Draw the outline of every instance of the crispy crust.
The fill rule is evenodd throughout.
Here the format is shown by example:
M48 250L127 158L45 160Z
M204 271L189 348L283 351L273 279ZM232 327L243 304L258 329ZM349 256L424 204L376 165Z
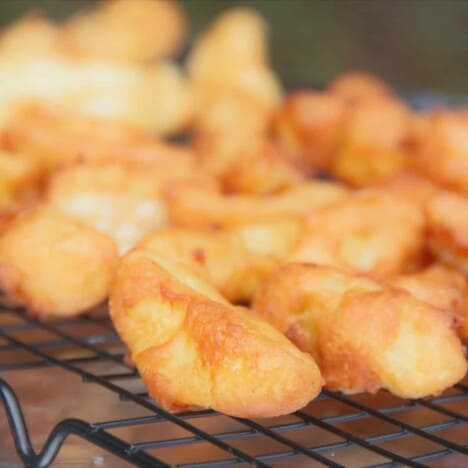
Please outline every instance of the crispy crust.
M7 225L0 238L0 287L11 299L19 301L33 313L44 317L55 316L72 316L83 312L101 303L107 296L110 283L117 265L118 257L116 246L110 238L82 225L49 207L42 206L19 216Z
M213 187L207 187L198 183L172 184L166 195L171 221L176 225L190 227L226 227L255 222L260 222L281 219L302 218L323 206L331 205L345 198L348 193L346 188L337 183L321 181L312 181L299 184L279 193L266 196L252 195L224 195Z
M416 299L406 292L394 290L369 279L351 275L329 268L305 264L293 264L283 267L268 280L259 291L254 301L254 311L295 341L301 328L310 337L310 341L298 340L296 344L316 357L328 388L350 393L377 390L382 387L404 398L416 398L440 393L464 377L467 369L463 348L453 329L452 317Z
M46 195L47 200L59 210L72 216L90 226L111 236L117 243L120 251L124 252L131 248L140 240L151 232L168 224L167 210L162 195L163 188L173 179L183 179L188 176L198 176L209 185L211 179L206 176L201 176L190 159L169 160L151 161L103 161L79 163L56 172L50 179Z
M454 193L445 192L437 195L432 198L426 207L426 211L429 234L428 244L433 252L441 261L457 268L468 275L468 197Z
M325 170L329 169L332 158L340 145L344 128L346 107L342 99L329 93L324 93L309 91L297 91L288 95L278 113L276 125L276 132L281 143L285 148L308 167L310 171Z
M308 216L308 226L301 240L291 254L289 261L308 262L332 266L353 271L371 273L378 276L397 274L413 267L418 263L424 252L424 219L419 208L375 189L357 192L344 200L318 210Z
M126 0L109 0L98 4L97 8L76 14L64 24L60 37L61 42L60 46L68 52L81 57L90 57L109 60L136 62L158 59L171 56L179 50L186 36L186 19L182 9L177 2L166 0L134 0L130 2Z
M272 327L241 309L231 306L213 289L189 270L154 253L140 249L127 254L121 262L111 295L111 315L119 333L128 346L150 394L165 408L175 411L196 407L209 407L231 415L243 417L269 417L288 413L303 406L320 392L321 378L317 366L311 358L298 350Z
M415 121L411 129L410 142L414 151L413 166L422 173L436 182L447 187L464 192L468 192L468 112L464 110L459 111L437 110L426 115L419 116Z
M264 279L276 269L296 242L302 232L302 224L294 221L279 221L275 222L252 224L227 230L216 231L210 230L193 230L181 228L169 228L160 230L152 234L139 243L139 247L158 253L182 263L194 269L221 292L229 301L236 303L243 303L250 301L255 291Z
M195 42L187 61L188 72L202 103L227 93L243 93L260 101L269 108L275 108L279 104L282 92L279 80L269 65L267 46L267 29L264 18L252 8L231 8L219 15Z

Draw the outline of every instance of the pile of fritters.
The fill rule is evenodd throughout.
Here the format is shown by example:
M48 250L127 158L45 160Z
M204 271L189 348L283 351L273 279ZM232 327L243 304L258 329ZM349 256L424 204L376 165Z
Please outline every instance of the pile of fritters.
M336 78L323 89L305 89L287 93L269 63L268 26L259 13L243 7L225 11L194 41L182 66L173 60L186 44L187 21L178 3L164 0L106 0L93 10L81 12L59 25L38 14L28 15L4 30L0 38L0 286L8 303L21 304L37 317L49 319L86 313L110 299L110 315L152 396L164 407L173 410L209 407L241 417L266 417L292 412L314 398L323 386L348 393L386 389L407 399L440 393L463 378L467 370L464 343L468 338L468 110L444 109L417 114L380 79L362 72L350 72Z

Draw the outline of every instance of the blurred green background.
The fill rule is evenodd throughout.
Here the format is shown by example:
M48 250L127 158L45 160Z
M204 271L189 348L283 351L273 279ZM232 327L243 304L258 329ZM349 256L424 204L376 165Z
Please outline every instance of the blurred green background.
M404 89L429 89L458 94L468 94L468 0L243 0L181 0L191 21L191 36L195 35L222 9L236 5L250 5L261 11L268 18L271 28L272 62L286 84L307 84L322 83L342 71L349 69L364 69L382 76L394 85ZM75 11L93 5L93 0L0 0L0 22L4 25L31 9L46 11L57 18L63 18Z

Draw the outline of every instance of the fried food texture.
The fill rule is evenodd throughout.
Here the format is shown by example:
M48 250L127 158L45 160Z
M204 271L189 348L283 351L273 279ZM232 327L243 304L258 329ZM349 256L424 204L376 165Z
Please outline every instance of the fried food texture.
M240 92L258 100L269 108L274 108L279 104L281 96L281 86L277 77L269 66L267 46L267 26L262 16L252 9L246 8L233 8L219 15L201 36L196 40L188 58L187 65L188 72L198 94L202 104L221 95Z
M33 160L22 154L15 154L5 151L0 150L0 210L8 209L36 199L39 195L42 180L39 166Z
M407 166L407 151L405 146L412 115L403 103L395 99L384 98L361 102L348 110L341 143L331 165L331 172L337 178L357 187L362 187L383 179L401 170Z
M346 109L345 103L341 98L330 93L310 91L297 91L289 94L284 101L278 113L275 127L278 138L283 147L311 171L324 171L330 168L331 161L340 146L345 123Z
M13 57L0 60L0 81L3 85L0 90L1 122L7 121L18 105L31 102L93 117L99 117L122 122L161 135L177 133L186 127L192 116L194 108L193 96L190 85L177 64L169 62L160 62L156 64L136 65L75 58L58 54L53 54L35 57Z
M113 241L107 236L85 226L49 207L41 206L18 216L2 230L0 237L0 287L7 297L24 305L30 312L42 317L70 317L86 311L104 301L108 294L109 286L116 268L118 259L117 249Z
M193 145L199 160L204 168L219 179L226 191L234 193L265 194L281 190L301 181L305 177L301 169L289 156L275 140L271 134L270 129L273 114L271 110L259 101L245 94L232 93L223 95L205 105L203 111L194 122Z
M302 223L292 220L254 223L222 230L199 230L179 228L169 228L160 230L150 235L139 243L139 247L152 251L188 266L193 269L215 287L225 298L234 303L245 303L251 300L254 293L265 278L275 271L295 244L302 233Z
M439 260L460 270L466 275L468 275L468 197L463 195L449 192L443 192L431 198L426 208L427 221L428 225L429 247Z
M468 192L468 114L467 110L461 111L438 110L417 118L412 128L410 141L414 149L413 163L415 168L428 177L438 183L452 189L461 191Z
M227 195L222 193L213 186L209 187L203 184L187 181L172 184L166 192L166 198L171 222L178 226L199 228L208 227L226 227L255 222L284 219L295 219L304 217L318 208L333 204L348 197L348 190L340 184L322 181L311 181L295 185L291 188L275 194L261 196L257 195Z
M190 270L155 253L140 249L128 253L121 261L111 295L111 317L120 335L127 346L150 395L164 408L173 411L182 411L196 407L210 408L238 417L270 417L289 413L304 406L319 393L322 381L319 371L313 359L300 351L276 330L247 311L233 306L226 302L219 293Z
M189 160L175 161L168 160L159 162L103 161L81 163L65 168L52 176L46 194L47 201L63 212L112 237L118 245L121 253L131 248L142 238L155 229L166 226L168 222L168 213L161 193L167 182L173 179L184 178L196 172Z
M318 362L327 388L350 394L364 391L373 392L383 388L403 398L417 398L438 394L464 377L467 367L463 348L452 326L451 316L418 300L406 292L395 290L368 278L347 274L339 270L308 264L291 264L283 267L268 279L260 289L254 301L254 311L287 336L301 349L312 354Z
M417 207L423 209L431 198L441 190L439 186L424 176L412 170L406 170L397 173L387 178L372 185L372 189L380 190L399 199L406 201L413 204Z
M414 268L418 263L423 253L425 224L423 215L419 208L381 192L372 190L365 190L354 194L337 203L314 211L307 218L307 226L305 234L289 258L292 262L308 262L331 266L351 271L383 276L395 274Z
M186 35L186 19L182 10L177 2L166 0L109 0L99 3L97 8L79 13L74 16L65 23L61 32L62 47L68 52L81 57L90 57L115 61L136 62L152 60L172 56L180 50Z
M384 98L393 98L393 92L385 82L379 78L371 74L359 71L351 71L338 76L332 80L326 89L331 93L341 98L351 105L358 104L366 101Z
M58 26L39 14L33 13L25 16L16 21L6 28L1 31L0 38L0 60L7 58L30 57L55 53L57 49L57 43L59 39L59 30Z
M465 276L457 270L443 265L435 264L425 269L411 274L403 275L399 275L388 279L388 283L394 287L405 290L418 299L442 310L448 311L456 315L458 321L457 326L457 331L459 335L464 341L468 341L468 294L467 281Z
M135 127L121 122L100 118L84 116L73 112L67 112L36 105L26 105L18 108L5 125L0 134L0 145L10 151L16 153L23 153L36 160L45 172L79 161L121 160L142 161L166 161L173 160L176 165L187 164L192 155L190 151L182 147L151 136Z

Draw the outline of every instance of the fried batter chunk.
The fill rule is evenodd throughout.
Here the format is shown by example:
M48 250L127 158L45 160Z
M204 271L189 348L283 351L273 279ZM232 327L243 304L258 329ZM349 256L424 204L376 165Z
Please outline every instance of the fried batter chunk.
M415 168L431 179L440 184L459 191L468 192L468 111L461 111L438 110L417 118L412 128L410 140L414 153L413 163Z
M375 99L362 102L349 109L347 115L341 143L331 165L331 172L337 178L357 187L362 187L387 177L401 170L407 166L408 152L406 148L407 135L412 116L404 104L395 99Z
M0 133L0 146L12 152L25 154L36 160L46 173L59 167L78 161L115 160L168 161L173 160L176 165L191 163L182 161L192 157L191 152L180 146L153 137L131 125L102 118L88 117L71 112L67 112L36 105L26 105L19 108L11 117Z
M287 96L278 114L275 127L278 138L283 147L311 171L325 171L330 169L330 164L340 145L343 136L346 112L345 102L338 96L329 93L304 90L293 92Z
M321 207L333 204L347 197L349 191L340 184L316 180L295 185L288 189L278 193L263 196L255 195L227 195L222 193L214 186L208 187L204 184L197 182L184 181L172 184L166 192L166 199L171 220L175 225L189 227L225 227L254 222L259 222L268 220L298 218L303 217Z
M172 228L162 229L145 238L138 246L160 254L189 266L216 288L219 292L231 302L236 303L245 303L250 301L255 291L266 277L276 270L287 254L297 242L302 232L302 223L295 220L246 224L223 230L199 230L179 228Z
M107 296L111 280L117 267L118 255L116 246L112 239L47 206L40 206L30 211L25 212L19 215L3 229L0 235L0 287L7 297L24 305L30 312L43 318L60 316L69 317L86 311L104 301Z
M301 240L288 259L294 262L308 262L340 268L351 271L373 274L379 276L386 276L410 270L419 264L423 254L425 225L423 215L420 209L404 201L396 199L390 195L374 190L365 190L356 193L335 204L315 210L307 218L307 228Z
M463 378L467 370L464 349L454 330L451 315L420 301L407 292L396 290L367 278L348 274L336 269L308 264L291 264L283 267L265 282L254 301L254 311L287 336L301 349L310 353L316 358L328 388L350 394L364 391L375 392L382 387L403 398L418 398L431 395L437 395Z
M189 75L203 103L226 93L241 92L257 99L268 107L276 107L279 103L281 95L281 87L278 79L269 66L267 46L267 28L264 18L254 10L249 8L232 8L220 14L195 42L187 61Z
M459 335L464 341L468 341L468 294L467 281L464 275L457 270L439 264L435 264L425 269L412 274L400 275L388 279L388 283L393 286L407 291L417 298L435 307L455 314L458 320L457 329Z
M83 57L92 57L101 59L134 62L151 60L171 56L178 52L186 36L186 19L182 10L177 2L166 0L108 0L99 3L97 8L77 13L64 24L60 37L61 45L67 52Z
M429 234L428 244L432 251L441 261L458 269L468 275L468 197L463 195L447 192L443 192L430 199L426 209Z
M104 161L81 163L65 168L52 176L46 194L47 201L61 211L70 215L90 226L111 236L119 246L120 252L124 252L133 247L140 239L156 229L167 225L168 219L166 206L162 196L163 189L169 180L186 177L194 174L195 170L191 164L179 164L169 161L156 162Z
M241 93L232 93L223 95L205 105L203 111L194 122L193 139L193 146L202 166L219 179L226 191L234 193L259 194L271 193L288 187L302 180L305 176L300 168L273 138L270 129L273 113L269 108L256 99Z
M120 335L131 351L131 355L150 394L164 408L173 411L181 411L195 407L212 408L227 414L242 417L270 417L289 413L305 405L320 392L322 380L317 366L312 358L299 350L270 325L241 308L235 307L226 302L219 293L190 270L155 253L138 248L126 255L120 264L111 295L111 317Z

